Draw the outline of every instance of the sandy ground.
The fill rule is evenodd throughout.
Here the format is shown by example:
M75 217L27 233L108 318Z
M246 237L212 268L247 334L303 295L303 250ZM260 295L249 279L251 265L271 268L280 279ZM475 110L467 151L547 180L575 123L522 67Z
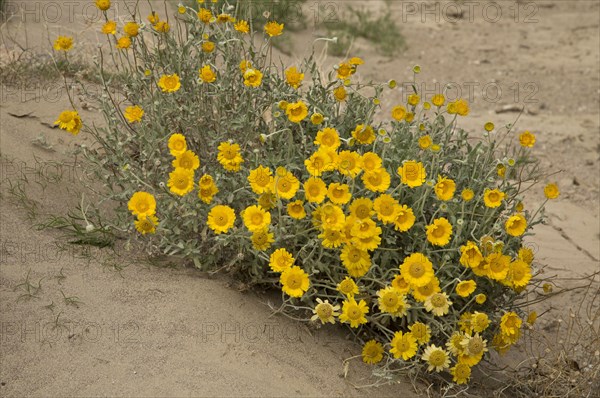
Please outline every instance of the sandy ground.
M79 203L84 172L71 154L76 145L90 143L84 135L73 139L48 127L69 102L56 83L14 86L5 81L1 87L0 117L1 163L0 243L0 396L104 395L243 396L414 396L409 382L381 388L356 389L374 382L369 368L354 358L345 369L343 360L359 353L359 348L346 340L342 329L314 330L271 312L267 302L276 302L278 297L239 292L232 281L191 270L152 266L140 256L121 248L111 251L65 245L60 233L33 228L47 214L59 214ZM361 79L411 81L413 64L422 65L421 80L430 94L451 82L472 103L472 113L461 125L477 131L489 119L499 126L514 122L518 112L496 113L502 106L523 105L527 111L521 116L517 130L531 129L539 138L534 150L549 170L562 172L555 176L563 196L547 206L548 224L539 226L530 240L540 264L548 264L548 271L564 278L588 275L599 270L600 248L599 193L600 130L599 1L567 1L524 3L500 2L502 16L498 18L486 2L476 2L472 13L457 20L449 3L390 1L388 10L396 17L409 48L399 54L378 54L368 42L358 39L349 52L366 60L361 69ZM29 2L13 1L9 7L26 3L31 13L11 20L2 27L2 65L21 53L9 38L36 52L46 53L50 39L61 33L74 35L79 42L96 43L99 39L92 9L84 2L50 1ZM294 56L284 58L290 63L305 54L306 44L325 33L311 25L305 31L293 33ZM554 298L546 307L561 313L581 295L577 291ZM23 205L10 184L24 179L29 200ZM404 92L398 89L384 99L384 112L403 99ZM42 285L32 298L27 298L24 283L28 274L31 285ZM336 2L331 10L341 16L346 6L358 6L359 2ZM525 205L533 207L543 199L538 191L529 196ZM97 112L82 110L85 121L102 121ZM386 2L368 2L374 12L386 12ZM51 150L34 143L43 134ZM303 7L304 14L314 16L308 4ZM59 20L51 7L57 6L62 13Z

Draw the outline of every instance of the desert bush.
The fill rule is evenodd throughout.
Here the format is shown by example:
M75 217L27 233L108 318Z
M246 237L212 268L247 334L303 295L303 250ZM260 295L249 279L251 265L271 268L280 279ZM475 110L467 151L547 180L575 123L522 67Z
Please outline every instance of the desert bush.
M533 254L522 241L542 219L541 209L528 209L522 204L523 194L544 176L531 152L536 136L528 131L516 133L512 125L497 128L489 122L473 137L456 124L470 112L466 99L448 102L442 92L426 102L415 89L405 103L395 105L388 118L381 114L381 98L396 87L396 82L362 83L358 77L364 62L358 56L339 62L332 70L323 70L311 55L292 66L275 63L271 39L285 33L285 25L269 19L259 28L226 4L204 2L198 10L181 5L172 16L153 12L144 20L136 19L137 11L123 24L107 20L102 30L109 41L100 51L97 67L106 90L99 98L106 125L86 125L74 109L61 113L57 126L76 135L81 130L95 137L95 146L82 148L105 186L105 199L118 204L112 228L143 244L148 253L180 256L202 270L228 270L251 284L274 286L282 290L282 311L321 324L341 322L364 344L362 359L376 365L383 376L410 369L449 374L455 383L467 383L472 367L488 356L488 345L504 352L520 338L525 315L521 308L528 284L534 279ZM73 44L70 38L59 37L54 50L67 53ZM124 80L120 91L110 90L112 74ZM547 199L559 196L556 184L545 186ZM109 0L96 0L101 10L111 6Z

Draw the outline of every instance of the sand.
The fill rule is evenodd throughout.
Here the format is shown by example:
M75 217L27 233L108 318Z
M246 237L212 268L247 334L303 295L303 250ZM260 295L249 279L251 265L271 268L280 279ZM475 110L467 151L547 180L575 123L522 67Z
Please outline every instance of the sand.
M425 396L424 390L414 392L409 380L380 388L357 389L375 382L368 367L355 358L344 365L344 360L360 353L342 328L335 327L316 330L274 313L268 304L278 302L278 294L241 292L233 280L163 263L161 267L150 264L140 253L68 245L59 231L35 229L48 214L62 214L80 204L85 167L71 154L78 145L90 145L90 138L83 135L73 138L48 127L69 103L64 91L58 90L60 82L41 83L30 86L2 82L0 109L1 170L0 237L0 396L130 396L164 395L173 396ZM407 8L407 2L389 2L392 15L397 19L409 48L398 54L378 54L369 43L359 38L349 53L367 61L360 69L361 79L411 81L413 64L420 64L423 70L419 77L430 91L452 81L465 93L472 87L471 114L460 125L478 132L488 119L499 126L514 122L518 112L495 113L504 106L524 105L527 111L520 117L517 131L529 129L538 135L535 151L549 171L562 171L555 176L563 195L547 206L548 224L538 226L529 240L538 262L560 277L579 277L599 271L600 248L599 187L600 124L599 25L600 2L594 1L515 3L502 3L503 16L496 22L481 10L488 2L479 2L474 14L455 21L447 2L438 3L439 13L423 15L436 2L415 2L417 10ZM12 40L36 53L47 53L50 38L65 32L90 45L100 40L84 2L38 1L39 9L24 17L15 17L2 27L1 66L22 52ZM306 44L325 33L311 25L303 31L293 33L294 55L282 57L290 64L306 53ZM581 295L577 291L554 297L545 307L561 313ZM399 89L387 96L383 103L385 112L404 99ZM526 199L526 206L533 207L542 200L541 186ZM96 109L81 110L84 120L102 123ZM29 199L23 203L14 187L20 180ZM339 2L334 11L341 14L348 5L359 6L357 2ZM370 6L374 12L385 10L385 2L371 1ZM61 20L49 17L54 5L62 9ZM503 90L498 99L490 94L498 86ZM42 135L51 148L38 144ZM93 200L92 194L86 193L84 205ZM521 10L516 18L511 12L511 6ZM41 288L23 286L28 275L30 283ZM307 3L302 10L308 16L312 12ZM324 65L340 61L329 56ZM91 57L84 50L78 56ZM576 282L562 281L566 287Z

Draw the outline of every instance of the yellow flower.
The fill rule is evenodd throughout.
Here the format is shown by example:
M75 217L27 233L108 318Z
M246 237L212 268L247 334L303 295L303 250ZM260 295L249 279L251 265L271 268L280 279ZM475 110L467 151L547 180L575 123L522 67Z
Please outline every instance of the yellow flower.
M311 321L315 321L320 320L322 324L328 323L335 324L335 317L339 316L338 310L340 309L339 305L334 306L328 302L328 300L323 301L319 298L316 298L317 304L313 310L312 310L314 315L311 317Z
M346 184L334 182L329 185L327 192L327 196L331 201L333 203L338 205L342 205L348 203L352 197L352 195L350 192L350 187Z
M265 191L264 193L259 196L258 201L259 206L266 210L270 210L274 208L277 204L277 198L275 194L271 191Z
M477 304L484 304L487 299L487 296L484 294L477 294L475 298Z
M412 290L411 294L416 301L423 303L432 295L441 291L439 281L435 276L426 285L417 287L412 286Z
M249 34L250 28L248 22L244 20L238 20L234 25L234 29L239 32L247 34L248 32Z
M384 223L389 224L396 222L400 213L402 209L397 200L390 195L386 194L383 194L376 198L373 203L373 207L376 213L378 219Z
M535 135L528 131L524 131L526 132L521 133L519 137L519 141L521 146L524 147L533 147L536 141L536 139Z
M397 274L392 281L392 286L398 291L403 294L409 293L410 289L410 285L408 283L401 274Z
M347 94L346 89L343 87L345 86L339 86L333 90L333 94L335 99L340 102L342 102L346 100Z
M229 171L239 171L241 165L244 161L240 153L240 148L239 144L226 142L221 142L218 147L217 159L224 168Z
M214 195L216 195L219 191L212 177L208 174L204 174L199 181L199 189L198 196L204 203L210 204L212 200Z
M71 37L65 36L58 36L54 43L54 49L58 51L63 51L68 52L66 51L72 50L71 49L73 45L73 40Z
M490 278L497 281L501 281L506 278L508 272L510 261L510 257L499 253L492 253L486 257L487 269L487 273Z
M437 94L432 97L431 101L433 105L439 108L439 107L443 106L445 102L445 98L444 95L440 94Z
M168 145L171 155L176 157L183 154L187 149L187 145L185 137L182 134L176 133L170 136L168 141Z
M222 14L217 15L216 19L218 23L222 23L233 22L234 20L234 19L230 14L224 13L220 13Z
M214 42L210 41L206 41L202 43L201 47L203 52L208 53L212 53L214 50L216 46Z
M336 248L342 245L345 241L345 236L343 235L341 230L331 229L325 227L322 233L318 235L318 238L322 240L322 245L327 248Z
M417 162L413 160L408 160L403 163L403 165L399 167L397 171L401 178L403 184L407 184L410 188L414 188L420 186L425 182L426 176L426 171L421 162Z
M427 236L427 240L432 244L438 246L444 246L448 244L450 240L452 233L452 226L447 219L442 217L434 220L432 224L428 225L426 228Z
M249 87L257 87L261 85L263 75L261 71L248 67L244 73L243 78L244 76L244 84Z
M379 168L379 169L372 171L367 172L363 174L362 179L364 184L367 189L373 192L385 192L389 188L391 181L391 177L389 173L383 168Z
M108 10L109 9L111 5L111 1L109 0L96 0L95 3L96 6L99 10L104 11Z
M404 262L400 266L400 271L402 276L411 287L416 287L423 286L429 283L434 277L433 265L429 259L423 254L418 252L412 254L405 258Z
M381 312L392 314L396 313L402 307L406 307L407 304L402 294L392 286L388 286L377 291L378 301L378 305Z
M306 212L304 208L304 203L300 200L296 200L296 201L288 203L287 207L287 211L289 216L295 219L302 219L306 217Z
M526 247L521 247L518 252L518 258L530 265L533 261L534 257L534 253L533 252L530 248Z
M484 192L484 203L486 207L491 208L496 208L500 206L505 197L505 193L496 189L491 190L486 188Z
M135 22L128 22L124 25L123 30L126 35L130 37L136 37L139 33L139 25Z
M505 178L506 170L506 166L502 164L499 164L496 166L497 174L500 178Z
M148 216L154 215L156 210L156 201L153 195L149 193L143 191L139 191L134 193L128 202L128 209L135 215L139 217Z
M394 227L397 231L404 232L408 230L413 226L416 219L413 212L411 208L406 205L400 205L397 218L394 221Z
M447 314L451 305L453 304L449 299L448 295L443 292L437 292L428 297L425 301L425 308L428 312L432 312L436 316L442 316Z
M456 109L456 113L461 116L467 116L469 112L469 107L468 102L464 99L459 99L459 100L455 102Z
M410 332L404 333L401 331L396 331L391 342L391 346L390 353L397 359L401 358L406 361L415 356L418 348L417 341L414 336Z
M298 123L305 119L308 115L308 109L306 105L303 101L299 101L294 103L289 103L286 109L286 114L291 122Z
M537 319L537 313L536 311L532 311L528 316L526 322L531 326L533 326Z
M183 196L192 191L194 187L194 171L189 169L178 167L169 174L169 180L167 184L171 192L179 196Z
M312 154L309 158L304 161L305 166L307 170L311 176L321 176L324 172L336 169L335 152L329 148L325 146L321 146L317 151Z
M402 121L405 117L407 113L407 112L405 107L401 105L398 105L393 108L392 107L391 115L394 120L398 121Z
M297 266L293 266L286 269L281 273L280 280L281 285L282 283L282 291L287 294L291 297L302 297L304 293L309 289L310 283L308 275L304 270Z
M154 29L158 32L164 33L168 33L170 30L170 25L165 21L159 21L155 24L154 25Z
M487 132L491 132L495 127L494 123L490 122L486 122L488 123L485 123L484 128Z
M545 195L547 199L555 199L559 197L560 193L558 186L554 183L550 183L545 186L544 191L544 195Z
M131 44L131 39L127 36L122 36L124 37L120 37L117 41L116 47L119 49L123 49L122 50L130 48Z
M468 188L466 188L461 192L461 196L463 200L468 202L469 201L473 199L474 195L474 191Z
M475 291L476 287L476 282L472 280L464 280L466 281L461 281L457 284L455 289L457 294L461 297L467 297L473 293Z
M346 62L343 62L338 65L337 70L337 78L343 80L351 76L354 72L353 67L350 63Z
M130 106L125 109L124 114L125 118L131 123L140 122L144 114L144 110L140 107L136 105L134 106Z
M230 207L225 205L215 205L210 211L208 215L207 223L209 227L217 234L225 233L234 226L235 221L236 217L234 210Z
M209 24L214 17L211 11L205 8L200 8L197 13L198 19L202 22L206 24Z
M531 272L531 267L525 262L519 259L517 259L509 264L508 272L506 278L506 282L510 284L511 287L516 288L521 288L526 287L532 277Z
M467 243L460 248L461 252L461 256L459 261L463 266L468 267L474 268L479 266L483 259L482 253L475 243L471 241L467 241Z
M290 199L294 197L300 186L299 180L290 172L283 167L278 167L276 170L276 174L274 178L274 188L275 192L280 198L285 199Z
M414 106L415 106L420 102L420 98L419 95L415 94L410 94L407 101L409 105Z
M302 82L304 78L304 74L299 71L295 66L292 66L285 71L286 80L287 84L296 89L298 89Z
M256 205L252 205L243 210L241 214L243 219L244 225L252 232L256 232L267 228L271 221L271 214L260 207Z
M355 283L353 279L349 277L345 277L336 287L339 292L348 297L351 297L359 293L359 289L357 284Z
M305 193L306 201L314 203L320 203L324 200L327 193L327 187L324 181L317 177L311 177L305 182L303 186Z
M434 371L439 372L444 370L448 368L450 364L450 356L443 348L435 346L434 344L427 346L422 355L422 359L427 362L428 366L428 371L430 372Z
M115 35L117 26L116 22L114 21L109 20L103 25L102 30L101 30L103 34L109 35Z
M339 230L341 231L343 229L345 221L345 215L342 209L338 206L334 205L330 203L327 203L319 208L321 227L325 229Z
M318 131L315 139L314 144L322 146L332 150L336 150L340 145L340 140L338 132L333 128L327 127Z
M376 136L372 127L363 125L364 124L358 124L352 132L352 136L358 143L363 144L372 144L375 140Z
M362 353L362 359L364 363L371 364L376 364L380 362L383 358L384 349L382 344L374 340L370 340L363 346Z
M153 11L148 15L147 19L150 23L151 24L156 24L158 21L159 23L159 18L158 14L154 11Z
M239 67L242 73L246 72L248 69L252 68L252 65L250 61L243 59L245 60L240 61Z
M363 277L369 270L371 265L371 259L369 253L365 250L360 249L354 245L348 244L343 247L340 255L340 259L347 270L349 275L355 278Z
M181 5L179 6L178 7L178 13L180 14L184 14L186 13L186 9L185 6Z
M430 136L428 135L426 135L419 138L418 143L419 147L424 150L428 148L432 145L432 141Z
M348 63L349 63L354 66L356 66L364 64L364 61L359 57L353 57L349 59Z
M206 83L210 83L215 82L217 77L215 73L212 69L210 65L204 65L199 71L199 77L202 82Z
M142 216L138 216L137 220L134 223L135 227L137 231L144 235L148 233L153 234L156 232L156 227L158 224L158 220L156 216L152 215L144 215Z
M249 175L247 178L254 193L258 194L262 194L266 191L271 190L274 181L272 175L270 168L260 165L255 169L251 170Z
M187 150L181 154L176 156L176 158L172 162L172 166L175 168L182 168L191 170L195 170L199 168L200 164L199 158L192 150Z
M513 215L509 217L505 223L505 228L507 233L512 236L521 236L526 231L527 227L527 220L522 214L518 213Z
M367 152L362 155L361 161L362 159L362 169L366 172L379 170L382 166L382 159L375 153L371 152Z
M463 384L467 384L470 378L471 374L471 367L464 363L458 362L454 367L450 368L450 373L453 377L453 381L459 385Z
M313 125L317 125L321 124L324 120L324 116L320 113L313 113L310 118L311 122Z
M353 297L349 297L348 299L343 302L342 313L339 317L340 322L345 323L350 323L351 328L356 328L363 324L367 323L366 314L368 314L369 310L365 301L361 299L358 304Z
M181 86L179 77L176 73L171 75L162 75L159 80L158 85L163 92L173 93L179 90Z
M447 177L438 176L438 181L435 185L434 190L438 199L443 201L447 201L453 198L456 187L455 182L451 179L445 178Z
M269 266L273 272L282 272L292 267L295 261L294 257L285 248L281 248L276 250L272 253L270 257Z
M280 24L274 21L269 21L264 27L264 31L271 37L273 37L278 36L282 34L284 27L284 23Z
M419 344L425 344L429 342L431 337L431 330L429 326L420 322L416 322L409 327L410 332Z
M473 331L477 333L481 333L488 328L488 327L490 323L489 318L487 314L476 311L472 314L471 319L471 327Z
M370 199L366 198L355 198L349 208L350 214L355 217L361 220L365 219L370 218L373 213L373 203Z
M338 171L342 174L349 177L354 178L360 173L362 161L361 156L357 152L344 150L339 153L337 160Z
M75 136L79 133L82 126L82 122L78 112L73 110L74 111L65 111L61 112L58 118L54 123L54 125L58 125L60 129L65 130Z
M500 322L501 334L508 336L514 336L518 334L522 324L522 320L520 318L515 312L506 312L502 317Z

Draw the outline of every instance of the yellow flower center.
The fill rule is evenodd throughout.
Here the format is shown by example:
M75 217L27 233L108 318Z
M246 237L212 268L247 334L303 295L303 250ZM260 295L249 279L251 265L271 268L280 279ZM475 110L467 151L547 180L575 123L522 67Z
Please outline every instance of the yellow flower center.
M445 306L447 302L445 297L441 294L435 294L431 299L431 303L433 307L438 308L443 307Z
M287 280L287 285L292 289L296 289L300 288L302 280L301 279L299 275L292 274L294 275L290 275Z
M263 216L261 213L257 212L255 212L251 217L251 221L254 225L258 225L262 224L263 220Z
M224 214L221 214L216 217L215 218L215 223L220 226L222 226L226 225L228 221L228 217Z
M316 310L318 316L322 319L328 319L332 316L333 312L333 308L330 304L326 303L322 303L317 305Z
M446 359L446 356L444 352L440 350L435 350L437 351L432 352L430 356L429 357L429 363L434 366L440 366L444 364Z
M472 355L477 355L481 353L483 351L484 347L483 342L480 338L474 337L472 338L471 338L467 346L468 352Z
M409 275L415 278L419 278L422 277L425 273L425 268L423 264L419 262L420 263L412 263L409 269Z
M445 234L445 228L441 226L435 226L432 230L432 235L436 238L440 238L444 236Z
M347 313L348 318L352 320L357 320L361 318L362 314L358 305L353 305L348 309Z
M356 208L356 216L362 219L369 217L370 213L370 210L368 206L364 205L361 205Z
M349 251L348 256L349 260L351 260L351 262L358 262L361 258L361 254L359 250L354 248Z
M391 293L387 293L383 298L384 303L385 302L388 307L394 307L398 304L399 300L398 296L396 293L390 292Z

